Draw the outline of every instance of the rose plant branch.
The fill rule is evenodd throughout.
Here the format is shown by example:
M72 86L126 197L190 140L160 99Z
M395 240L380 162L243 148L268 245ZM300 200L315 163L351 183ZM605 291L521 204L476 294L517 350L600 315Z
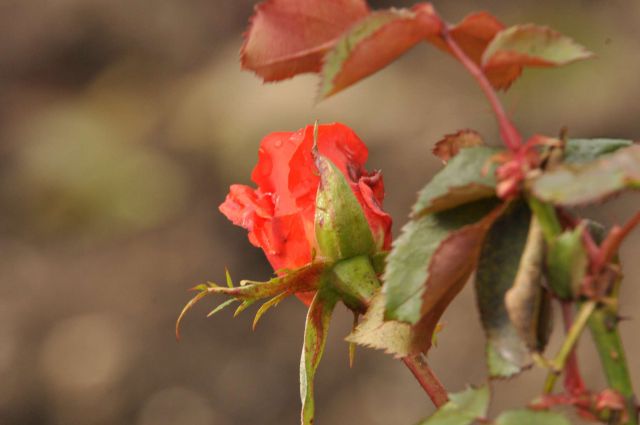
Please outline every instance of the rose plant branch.
M513 152L518 152L522 144L522 137L509 118L497 94L484 73L465 53L451 36L448 24L442 24L442 37L453 53L454 55L477 82L490 103L498 122L501 136L506 146Z
M420 191L408 221L392 244L391 217L383 210L384 185L381 173L364 168L369 151L353 130L340 123L307 126L297 131L271 133L261 141L251 178L255 186L233 184L219 210L233 223L247 230L250 244L262 249L276 276L264 282L244 280L236 287L227 273L227 287L210 282L193 288L198 292L180 314L177 326L194 304L211 293L229 298L209 313L209 317L238 301L236 315L260 300L253 327L267 311L293 294L308 308L300 366L301 425L312 425L316 417L314 382L324 350L334 307L340 302L354 313L353 331L348 335L350 365L357 345L380 350L404 362L438 410L419 425L490 423L509 425L525 423L569 424L563 415L550 409L557 405L572 405L581 416L613 425L638 425L637 406L618 328L618 303L622 272L617 260L621 243L640 222L639 211L623 226L614 225L606 236L600 226L570 213L577 206L598 204L626 190L640 188L640 145L628 139L569 139L565 129L558 138L537 134L524 141L501 103L496 91L508 89L528 67L559 67L594 56L570 38L547 27L531 24L507 26L488 12L473 12L454 25L443 21L430 3L419 3L410 8L372 10L364 0L266 0L257 5L241 49L241 66L268 82L285 80L303 73L317 73L320 79L319 99L330 97L386 67L416 45L425 41L455 57L479 84L495 115L504 147L489 146L478 132L468 129L452 132L436 143L433 153L446 165ZM537 408L504 411L494 420L487 418L491 394L488 383L459 392L448 392L426 361L444 312L472 275L486 344L484 353L489 379L508 379L526 371L535 363L550 369ZM586 326L591 330L609 386L600 392L589 391L578 370L576 345ZM544 352L551 333L552 301L562 305L566 336L554 359L546 362ZM559 374L564 372L564 393L552 393Z

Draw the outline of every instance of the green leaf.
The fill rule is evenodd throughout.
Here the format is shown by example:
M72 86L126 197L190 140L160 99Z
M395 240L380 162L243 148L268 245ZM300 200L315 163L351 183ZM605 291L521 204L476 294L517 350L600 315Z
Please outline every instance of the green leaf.
M603 155L609 154L614 152L621 148L632 146L634 142L630 140L618 139L611 139L601 138L599 139L570 139L566 142L564 154L564 162L576 164L581 163L590 162Z
M531 358L527 346L510 320L504 300L505 294L512 287L518 271L521 256L526 243L531 214L523 203L516 203L501 217L497 220L486 237L481 253L476 274L475 285L476 295L482 323L487 339L486 348L488 369L490 377L511 377L531 365Z
M477 419L486 417L490 399L489 389L486 385L477 389L471 388L459 393L449 394L449 401L439 409L429 418L417 425L468 425L472 423Z
M482 146L464 148L455 156L449 162L419 193L418 200L414 206L412 212L415 217L426 213L437 212L456 207L474 201L495 196L496 181L494 176L496 163L491 158L500 150Z
M370 255L375 252L376 247L372 233L361 206L341 171L328 158L316 153L316 165L320 174L320 184L318 188L316 199L315 225L316 237L320 252L324 257L334 261L362 255Z
M433 8L427 4L415 6L412 10L404 9L390 9L373 12L353 26L346 33L325 56L324 63L321 73L320 99L328 97L382 69L431 34L435 34L439 29L440 23L434 16Z
M536 411L523 409L519 410L508 411L500 414L496 420L496 425L572 425L562 414L546 411Z
M598 202L623 190L640 188L640 145L634 145L619 149L613 153L603 156L596 160L587 163L562 165L542 174L532 182L532 190L535 196L542 200L558 205L568 206L583 205Z
M547 275L547 279L550 287L558 297L563 300L571 300L579 293L579 289L586 274L589 260L587 253L582 241L583 226L579 226L573 230L569 230L562 233L549 245L546 257Z
M484 68L503 67L507 65L516 65L546 67L563 65L592 57L592 53L569 38L549 28L530 24L512 26L500 31L488 45L482 56L482 64Z
M325 347L329 324L333 310L337 302L337 297L325 291L319 291L315 296L309 308L306 320L304 342L301 359L300 368L300 391L302 404L301 419L302 425L313 425L314 417L314 378Z
M394 241L393 248L387 260L387 266L383 278L386 297L386 305L385 320L396 320L416 324L429 311L446 303L461 289L472 270L483 238L491 223L499 213L500 208L495 200L484 200L440 213L426 215L405 225L399 238Z
M370 348L384 350L385 353L394 355L397 358L405 357L411 354L416 354L422 350L418 346L418 349L412 337L412 329L411 325L405 323L394 321L384 321L384 313L385 301L384 294L379 292L372 300L367 311L360 322L350 335L346 337L346 341Z

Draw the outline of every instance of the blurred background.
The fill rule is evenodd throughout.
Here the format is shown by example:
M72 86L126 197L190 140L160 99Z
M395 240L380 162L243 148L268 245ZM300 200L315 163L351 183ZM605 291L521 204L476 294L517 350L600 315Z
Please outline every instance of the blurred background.
M430 154L431 146L445 134L467 127L480 131L488 141L498 142L493 116L475 84L453 60L425 44L417 47L393 66L330 100L314 105L316 77L304 76L276 85L262 85L254 75L240 71L237 51L255 0L0 0L0 425L157 425L296 424L299 416L298 368L305 312L303 304L291 298L269 313L252 333L250 312L232 320L230 310L205 321L212 300L205 301L185 319L182 342L176 343L172 330L178 313L190 296L186 289L206 280L222 280L227 265L235 278L266 279L272 273L261 252L250 245L243 230L232 226L217 210L232 182L248 183L261 137L274 130L294 130L314 121L341 121L352 127L371 148L369 167L384 169L387 190L386 207L395 219L394 233L399 231L417 191L441 166ZM636 1L433 1L444 17L456 22L471 10L488 9L506 23L533 22L550 25L574 38L598 54L596 59L557 70L528 70L504 99L522 132L555 135L565 125L572 137L640 137L640 83L640 3ZM359 349L354 369L348 369L347 346L342 339L350 330L351 315L341 307L335 317L317 385L318 424L410 425L431 412L432 406L402 364L381 353ZM433 367L452 391L484 382L483 343L473 294L469 285L444 316L445 328L430 356ZM640 231L630 238L622 253L627 274L621 314L638 320L640 273ZM495 387L494 409L524 404L542 387L543 373L534 372ZM640 205L638 195L624 195L593 216L609 224L627 219ZM632 321L621 324L636 385L640 389L640 336ZM581 347L583 372L591 385L604 388L596 356L587 337ZM374 1L373 6L388 6L392 2Z

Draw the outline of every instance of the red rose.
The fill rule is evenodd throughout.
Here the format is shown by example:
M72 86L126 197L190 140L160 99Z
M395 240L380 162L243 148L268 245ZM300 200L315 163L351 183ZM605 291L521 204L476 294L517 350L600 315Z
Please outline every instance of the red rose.
M258 162L252 173L252 180L258 185L257 189L238 184L230 186L230 191L219 210L231 221L249 231L249 239L253 245L262 248L274 270L299 268L311 262L313 253L317 248L314 223L316 195L320 179L312 156L313 136L313 125L294 132L279 132L268 135L261 141ZM317 142L319 153L329 159L341 170L361 205L378 249L389 249L391 241L391 217L382 210L384 187L380 172L368 173L364 167L368 154L368 149L352 130L341 123L319 125Z

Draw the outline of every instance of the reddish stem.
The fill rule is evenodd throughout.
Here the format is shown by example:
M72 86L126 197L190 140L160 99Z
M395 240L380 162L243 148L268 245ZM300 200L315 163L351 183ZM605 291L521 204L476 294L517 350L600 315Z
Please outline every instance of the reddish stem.
M438 408L448 402L448 397L446 389L425 360L424 356L420 354L404 357L402 360L409 369L425 391L433 403Z
M441 34L443 39L454 55L477 81L492 107L498 121L501 136L506 146L513 152L518 152L522 143L522 137L508 117L493 87L480 67L470 59L451 36L447 25L443 23Z
M611 261L617 252L622 242L640 222L640 210L622 227L616 226L612 228L608 235L601 245L601 260L602 262L601 267Z
M586 387L580 373L576 350L573 348L567 359L564 372L564 385L566 390L570 395L574 396L582 394L586 389ZM569 332L570 329L573 323L573 315L572 304L568 302L561 303L565 332Z

